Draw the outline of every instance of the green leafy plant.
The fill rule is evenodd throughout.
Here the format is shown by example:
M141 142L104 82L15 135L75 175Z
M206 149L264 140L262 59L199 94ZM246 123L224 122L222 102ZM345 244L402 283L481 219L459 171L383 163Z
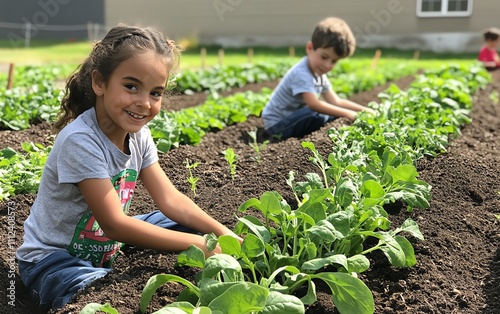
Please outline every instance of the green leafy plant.
M196 197L197 193L196 192L196 185L199 180L199 178L194 176L192 170L193 169L195 169L199 164L199 162L196 162L192 164L190 164L189 159L186 159L185 163L187 168L189 172L189 176L187 180L191 185L191 190L192 190L195 197Z
M304 305L314 303L317 299L315 281L322 280L331 288L333 301L341 313L373 313L374 307L373 298L370 291L364 283L356 277L344 272L323 272L314 274L308 270L322 269L326 262L311 260L306 267L306 272L288 263L289 259L281 257L279 264L273 264L277 261L266 260L270 244L266 244L259 236L249 233L241 243L233 237L225 235L217 238L223 253L211 257L205 260L204 254L200 249L193 246L179 255L178 264L184 266L189 266L202 268L202 274L197 276L198 281L202 278L199 300L220 295L212 293L218 286L231 285L235 282L248 290L253 289L258 290L247 296L242 302L256 302L256 295L261 297L268 295L264 308L260 311L255 308L253 312L242 311L234 313L304 313ZM328 261L355 272L362 264L366 264L361 260L347 259L343 256L331 256ZM255 270L267 266L272 267L272 271L263 276L256 276ZM299 299L292 294L305 284L308 292ZM276 299L287 304L287 308L282 310L275 306ZM203 280L206 276L211 278L210 287L206 287L204 292ZM242 298L235 295L226 302L235 306L234 299ZM252 271L250 276L242 270L243 268ZM232 313L220 309L224 313ZM197 300L196 295L193 300Z
M257 138L257 130L251 130L253 131L248 131L247 134L252 138L252 142L249 143L250 147L251 147L255 150L256 154L256 159L259 164L261 161L261 151L266 147L269 142L268 140L265 141L261 143L258 143Z
M231 176L232 177L232 181L234 181L235 176L236 172L236 163L238 159L238 156L234 153L234 149L232 148L227 148L227 149L223 151L224 157L227 162L228 162Z
M500 100L499 99L499 93L495 90L491 92L489 96L490 99L495 105L498 104Z
M10 148L5 148L0 151L0 201L14 195L26 193L37 193L43 168L52 146L46 147L40 144L35 144L28 142L23 142L21 145L23 152L18 152Z
M88 303L80 312L80 314L92 314L104 312L104 313L113 314L119 314L119 312L108 303L103 304L95 303Z
M305 313L304 305L299 298L279 291L270 287L270 282L264 281L260 283L245 281L242 267L236 258L227 254L217 254L206 259L203 251L193 245L178 256L183 265L202 268L195 284L179 276L170 274L160 274L150 277L141 295L140 306L140 313L146 313L148 306L153 295L160 286L168 282L177 282L187 287L179 296L178 301L168 305L155 313L214 313L263 314L280 313L301 314Z

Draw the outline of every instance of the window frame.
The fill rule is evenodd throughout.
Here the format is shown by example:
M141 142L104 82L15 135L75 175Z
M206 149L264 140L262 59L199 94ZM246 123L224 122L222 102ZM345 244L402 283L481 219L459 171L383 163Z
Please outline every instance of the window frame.
M468 0L468 10L464 11L456 12L457 11L449 12L448 9L448 5L450 0L442 0L442 7L440 12L423 12L422 9L423 0L417 0L416 5L416 11L417 17L423 18L432 17L468 17L472 15L473 5L473 0Z

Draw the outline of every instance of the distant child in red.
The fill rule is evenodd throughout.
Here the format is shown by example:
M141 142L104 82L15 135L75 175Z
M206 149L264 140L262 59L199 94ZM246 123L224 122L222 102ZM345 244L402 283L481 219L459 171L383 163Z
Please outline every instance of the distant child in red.
M496 50L497 45L500 41L500 30L496 28L490 28L484 32L484 36L485 44L481 49L479 53L478 60L482 62L486 69L490 71L500 68L500 59Z

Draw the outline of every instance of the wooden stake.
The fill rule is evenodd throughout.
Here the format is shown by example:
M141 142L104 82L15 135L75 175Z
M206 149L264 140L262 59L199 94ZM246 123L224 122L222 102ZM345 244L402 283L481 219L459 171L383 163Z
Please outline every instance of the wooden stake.
M253 62L253 55L254 53L253 48L249 47L248 50L248 62L251 63Z
M420 51L418 50L417 49L414 53L413 59L418 60L420 55Z
M9 68L8 79L7 86L6 88L11 90L14 77L14 71L15 65L14 63L10 63Z
M220 48L218 52L219 60L219 64L222 68L223 64L224 56L224 51L221 47L221 50Z
M371 67L373 70L376 69L378 62L379 58L380 60L381 54L381 50L379 49L377 49L375 53L375 55L372 61L372 63Z
M201 49L201 68L204 69L205 69L206 63L206 53L207 55L206 49L207 48L203 47Z
M289 48L289 53L290 57L293 57L291 58L295 57L295 48L291 46Z

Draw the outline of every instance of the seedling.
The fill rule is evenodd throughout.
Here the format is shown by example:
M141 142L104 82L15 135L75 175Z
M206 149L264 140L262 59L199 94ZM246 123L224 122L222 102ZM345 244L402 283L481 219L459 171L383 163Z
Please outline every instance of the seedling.
M223 151L224 157L227 162L228 162L230 170L231 177L233 182L236 172L236 164L238 157L234 152L234 149L232 148L227 148L227 149Z
M190 164L189 159L186 159L185 164L186 162L186 168L187 168L189 172L189 176L187 180L191 185L191 190L192 190L195 197L196 197L196 185L199 179L198 177L194 177L192 171L192 169L195 169L199 164L199 162L196 162L192 164Z
M489 96L490 100L492 101L494 105L497 105L499 102L499 93L496 91L492 91Z
M110 314L118 314L119 312L113 307L108 303L103 304L95 303L89 303L81 310L80 314L92 314L100 312L102 312Z
M260 152L266 147L269 142L268 140L265 141L259 144L257 141L257 130L251 130L253 131L248 131L247 134L252 138L253 142L250 142L249 145L255 150L257 155L256 159L259 164L261 161L261 157Z

